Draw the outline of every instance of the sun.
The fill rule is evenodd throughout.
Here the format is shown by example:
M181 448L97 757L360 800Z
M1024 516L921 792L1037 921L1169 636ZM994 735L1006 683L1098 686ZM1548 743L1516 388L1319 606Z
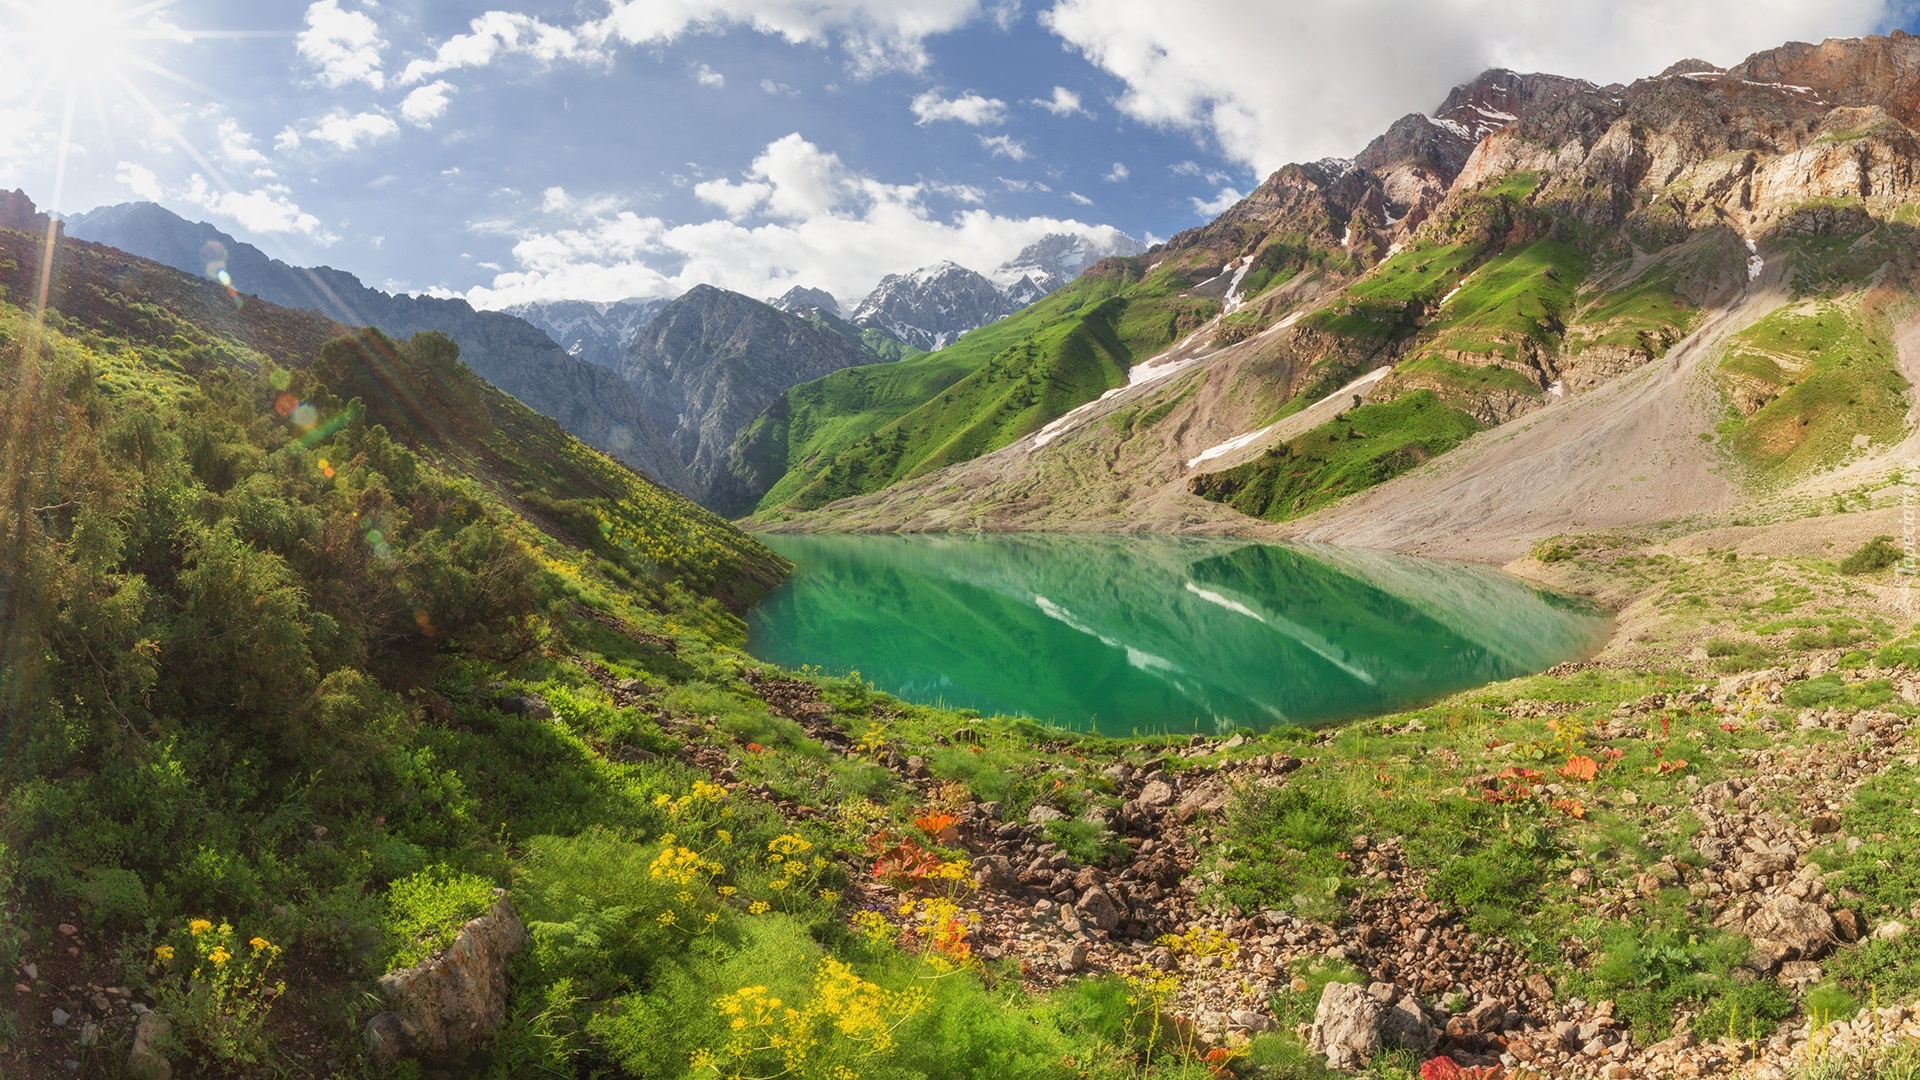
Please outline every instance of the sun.
M48 89L58 85L94 87L126 77L130 68L148 68L142 47L150 42L184 40L187 35L160 16L176 0L0 0L0 25L6 25L11 53Z

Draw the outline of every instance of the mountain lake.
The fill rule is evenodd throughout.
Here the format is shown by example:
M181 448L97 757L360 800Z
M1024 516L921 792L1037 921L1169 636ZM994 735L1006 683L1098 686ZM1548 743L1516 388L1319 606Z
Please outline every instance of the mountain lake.
M1077 534L772 535L758 537L797 565L789 579L748 614L750 653L787 667L815 666L834 676L856 672L868 683L908 701L1018 716L1115 736L1154 732L1206 732L1333 721L1414 706L1440 696L1590 656L1611 632L1611 616L1583 601L1544 591L1492 568L1411 558L1358 549L1214 539Z

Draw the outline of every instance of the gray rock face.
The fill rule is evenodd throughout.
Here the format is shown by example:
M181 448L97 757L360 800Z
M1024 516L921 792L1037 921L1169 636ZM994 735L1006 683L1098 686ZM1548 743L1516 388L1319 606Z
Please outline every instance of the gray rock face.
M1381 1050L1381 1020L1388 1007L1370 994L1365 986L1335 982L1325 987L1308 1035L1308 1046L1311 1051L1325 1056L1331 1068L1355 1072Z
M663 299L635 299L610 302L568 300L535 302L509 306L504 311L525 320L543 331L570 355L608 369L617 369L627 347L670 301Z
M418 965L383 976L377 984L391 1011L374 1017L367 1027L367 1042L376 1059L388 1063L403 1055L439 1060L454 1059L466 1053L506 1018L508 960L526 946L528 934L503 890L489 913L467 923L447 951Z
M874 362L874 356L844 335L741 295L702 285L667 306L634 341L620 362L620 373L639 396L654 427L667 432L674 451L689 479L688 495L725 515L748 511L760 495L728 469L728 453L739 433L789 388L843 368Z
M817 311L838 317L842 316L842 308L838 300L830 293L824 290L795 285L780 297L768 300L769 305L781 311L793 314L804 314Z
M906 274L886 276L856 310L850 320L857 326L878 328L913 346L930 351L950 345L964 333L1012 313L1020 307L985 276L947 261Z

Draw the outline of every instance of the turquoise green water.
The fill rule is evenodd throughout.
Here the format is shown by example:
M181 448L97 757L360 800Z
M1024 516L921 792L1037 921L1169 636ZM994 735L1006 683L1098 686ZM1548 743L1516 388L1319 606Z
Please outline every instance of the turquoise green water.
M760 538L797 565L791 578L748 614L750 652L790 668L810 663L837 675L857 670L868 681L907 700L1039 719L1114 735L1163 731L1216 731L1347 718L1406 707L1455 691L1532 672L1591 653L1605 640L1611 621L1586 607L1485 568L1334 548L1175 538L1096 535L773 535Z

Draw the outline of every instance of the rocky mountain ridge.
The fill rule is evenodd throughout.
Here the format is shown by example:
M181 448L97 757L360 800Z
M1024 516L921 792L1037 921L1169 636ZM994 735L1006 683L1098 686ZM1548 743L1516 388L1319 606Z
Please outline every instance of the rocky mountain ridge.
M839 369L870 364L875 360L859 340L830 325L788 313L736 293L701 285L665 306L631 343L620 359L619 373L644 404L651 421L666 433L685 467L694 499L725 514L745 512L758 494L739 491L736 478L727 468L727 454L741 430L788 388Z
M540 329L509 313L475 310L465 300L390 294L367 287L351 274L326 267L296 269L204 223L192 223L153 203L131 203L100 208L67 220L69 234L113 247L198 276L211 277L223 272L237 295L253 295L282 306L316 311L344 325L377 327L395 339L427 330L442 330L460 346L462 360L480 376L542 414L555 418L568 432L683 493L694 486L679 458L631 388L613 371L568 354Z
M1909 383L1890 344L1920 256L1912 230L1920 163L1920 40L1901 34L1769 49L1725 70L1692 59L1622 87L1495 69L1454 90L1433 114L1405 116L1353 159L1286 165L1219 218L1109 268L1137 278L1120 296L1151 288L1215 305L1170 349L1064 407L976 460L835 493L861 496L829 509L763 507L769 524L802 509L787 527L889 528L1260 528L1241 513L1301 522L1316 537L1503 560L1547 531L1603 516L1610 522L1656 520L1700 499L1737 500L1744 485L1801 479L1858 460L1881 460L1903 437ZM1459 416L1467 433L1536 414L1523 436L1433 438L1416 417ZM1661 475L1628 501L1607 493L1630 453L1653 453ZM1356 435L1339 434L1341 403L1384 407ZM1807 334L1854 334L1849 370ZM1516 508L1496 543L1484 535L1490 502ZM1416 470L1429 457L1485 460L1486 469ZM1756 347L1756 321L1775 328L1792 347ZM943 430L966 424L930 403L923 424ZM1423 478L1418 497L1393 477L1413 469ZM1729 401L1733 420L1715 421L1710 403L1715 400ZM1439 412L1395 404L1431 394ZM1672 355L1674 371L1655 376L1652 361ZM1641 388L1672 375L1664 398ZM1607 389L1585 413L1567 405Z
M572 355L603 367L616 369L627 347L670 301L657 298L632 298L613 302L567 300L530 302L510 306L501 310L525 320L539 328Z
M1050 234L1024 248L1018 255L985 275L949 261L886 277L846 316L856 326L879 329L916 348L930 352L948 346L966 332L1013 314L1065 286L1102 258L1138 254L1145 246L1124 233L1110 229L1107 235ZM787 297L803 292L809 298L800 302L818 306L822 291L795 289Z

